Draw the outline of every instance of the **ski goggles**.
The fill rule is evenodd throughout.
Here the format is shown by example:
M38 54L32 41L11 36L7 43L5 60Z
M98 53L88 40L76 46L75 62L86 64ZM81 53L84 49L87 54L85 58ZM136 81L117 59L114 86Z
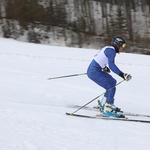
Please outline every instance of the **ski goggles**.
M122 48L125 48L126 47L126 43L124 43L123 45L122 43Z

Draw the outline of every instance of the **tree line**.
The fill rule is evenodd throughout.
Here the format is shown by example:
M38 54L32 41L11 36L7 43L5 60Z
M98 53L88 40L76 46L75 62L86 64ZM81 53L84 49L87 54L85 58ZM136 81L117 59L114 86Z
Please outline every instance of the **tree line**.
M112 36L116 35L120 35L125 37L128 41L128 45L127 52L135 52L149 54L150 42L149 44L150 34L150 0L85 0L0 0L0 21L1 35L7 38L13 38L17 39L26 35L29 42L40 43L43 41L48 41L47 43L59 45L59 41L64 42L64 45L69 46L83 47L98 48L105 44L109 44Z

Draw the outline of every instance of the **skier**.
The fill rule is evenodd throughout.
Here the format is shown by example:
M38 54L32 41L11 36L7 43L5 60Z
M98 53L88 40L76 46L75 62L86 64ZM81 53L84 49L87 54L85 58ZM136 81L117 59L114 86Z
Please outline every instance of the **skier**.
M131 75L127 73L123 73L116 65L115 63L115 59L116 53L121 53L126 46L126 43L124 38L120 36L116 36L114 37L113 37L111 42L111 46L106 46L101 49L94 57L87 70L87 73L88 77L100 86L106 89L106 92L103 99L105 102L102 106L103 111L105 116L109 116L121 118L126 117L121 114L122 110L119 108L114 105L114 98L116 90L116 86L115 88L117 81L109 74L110 72L110 70L124 79L124 80L129 81L132 77Z

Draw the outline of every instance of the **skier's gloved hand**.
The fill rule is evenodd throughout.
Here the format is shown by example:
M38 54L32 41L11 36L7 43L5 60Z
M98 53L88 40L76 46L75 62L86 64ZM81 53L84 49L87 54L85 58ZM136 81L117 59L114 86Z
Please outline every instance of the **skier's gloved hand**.
M124 80L128 81L132 79L132 76L129 74L125 73L121 73L120 75Z
M106 65L103 69L102 67L102 71L108 73L110 73L110 70Z

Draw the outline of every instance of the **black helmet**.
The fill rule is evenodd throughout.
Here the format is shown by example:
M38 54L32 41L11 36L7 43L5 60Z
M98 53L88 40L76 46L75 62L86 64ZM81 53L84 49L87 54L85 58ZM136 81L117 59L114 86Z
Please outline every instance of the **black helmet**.
M126 43L124 38L120 36L116 36L112 38L111 45L115 48L117 53L119 53L120 46L121 47L125 48L126 47Z

